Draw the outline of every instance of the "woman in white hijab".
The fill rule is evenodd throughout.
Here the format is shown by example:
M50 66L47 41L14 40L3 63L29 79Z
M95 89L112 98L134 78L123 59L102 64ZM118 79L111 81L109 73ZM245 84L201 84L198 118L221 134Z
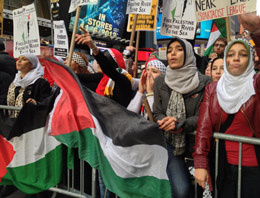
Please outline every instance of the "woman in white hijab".
M246 40L238 40L231 41L226 47L224 57L224 72L219 81L211 84L206 87L205 94L200 111L194 151L195 178L200 186L205 187L206 179L211 186L211 178L209 174L211 160L208 156L211 146L211 140L214 132L217 131L227 134L238 135L248 137L256 137L260 138L260 107L259 109L260 97L259 87L260 85L260 76L255 74L254 67L254 50L250 43ZM217 183L217 187L218 197L225 198L233 198L237 197L238 169L239 147L237 142L227 141L220 141L219 158L219 165ZM242 176L241 197L247 197L254 198L259 197L260 191L260 170L259 166L260 160L260 151L259 146L247 144L243 144L242 153Z
M15 77L14 81L10 84L7 97L7 105L12 106L22 107L26 103L30 102L36 105L50 95L51 89L49 83L44 79L42 77L44 73L43 69L38 59L35 55L31 54L24 54L20 56L17 61L16 65L18 72ZM18 117L18 112L16 111L9 116L12 117Z

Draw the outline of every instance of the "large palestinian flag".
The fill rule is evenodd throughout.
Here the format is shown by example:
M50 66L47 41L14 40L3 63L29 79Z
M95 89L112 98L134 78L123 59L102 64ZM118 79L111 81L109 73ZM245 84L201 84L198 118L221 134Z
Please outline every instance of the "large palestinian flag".
M94 168L99 169L105 184L108 189L116 194L120 197L131 198L149 197L164 198L171 197L170 186L166 171L168 157L162 132L155 123L150 122L138 115L125 109L125 108L108 98L99 95L81 86L76 76L71 69L65 66L49 64L46 67L53 79L61 89L60 94L56 99L49 123L51 134L69 147L78 148L80 158L88 162Z
M11 120L1 112L0 121L0 185L14 185L24 193L31 194L37 193L48 189L56 185L61 181L62 161L62 156L61 143L57 141L54 137L50 136L47 131L46 120L49 113L50 100L47 105L44 105L37 107L30 103L25 104L16 120Z
M225 19L221 18L217 19L214 19L212 25L210 36L208 40L207 47L206 45L206 50L204 54L204 56L208 56L209 54L213 52L213 45L217 38L221 37L226 38L227 38L226 29L226 23Z

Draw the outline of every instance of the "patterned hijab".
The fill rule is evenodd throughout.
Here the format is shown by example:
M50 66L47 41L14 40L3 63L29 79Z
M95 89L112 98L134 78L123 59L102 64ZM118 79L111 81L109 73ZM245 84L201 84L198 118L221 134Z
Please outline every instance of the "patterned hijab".
M254 84L253 86L255 72L254 69L254 50L251 44L247 40L243 39L239 39L232 41L226 46L224 54L224 73L218 82L217 87L217 95L218 101L221 107L226 113L231 114L238 112L242 105L248 101L252 95L256 95L255 94ZM249 57L248 65L244 73L238 76L234 76L229 73L227 69L228 64L227 61L227 54L229 50L235 43L240 43L244 45L247 50Z

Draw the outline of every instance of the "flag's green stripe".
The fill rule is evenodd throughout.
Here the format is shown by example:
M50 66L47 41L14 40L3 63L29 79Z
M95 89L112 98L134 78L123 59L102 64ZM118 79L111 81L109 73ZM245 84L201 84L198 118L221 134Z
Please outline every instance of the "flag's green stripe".
M212 45L204 52L204 56L207 56L213 52L213 45Z
M127 198L154 197L159 198L166 198L171 197L170 185L168 180L161 180L157 178L150 176L141 177L137 178L122 178L116 175L113 170L109 162L106 158L101 148L98 140L92 133L91 129L86 129L79 132L72 132L67 134L56 136L57 140L61 141L67 145L72 147L76 147L76 141L77 139L79 150L79 157L84 160L88 162L92 167L100 170L102 174L103 178L105 184L108 189L116 194L120 197ZM72 144L69 143L73 140Z
M221 34L220 38L221 37L227 38L226 27L226 23L225 19L221 18L219 19L215 19L214 22Z
M48 189L56 185L61 181L62 171L62 144L57 147L48 153L47 153L45 157L33 163L26 165L17 167L7 168L7 173L2 180L1 185L14 185L23 192L28 194L32 194L40 192Z

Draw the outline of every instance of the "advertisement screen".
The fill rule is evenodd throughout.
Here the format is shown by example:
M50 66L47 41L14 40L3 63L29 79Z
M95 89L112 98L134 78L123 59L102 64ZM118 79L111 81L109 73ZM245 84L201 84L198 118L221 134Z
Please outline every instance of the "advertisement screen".
M126 15L127 0L99 0L97 5L90 5L82 6L80 15L79 24L82 27L88 31L100 34L102 34L105 36L115 37L117 36L121 37L124 30ZM72 31L75 19L75 16L72 15L69 28L71 32Z
M196 39L208 39L211 31L212 21L213 20L209 20L207 21L199 22L198 24L198 28L196 34ZM157 40L164 39L170 39L173 37L169 36L165 36L160 34L161 25L162 13L160 13L159 16L159 20L157 24L156 33Z

